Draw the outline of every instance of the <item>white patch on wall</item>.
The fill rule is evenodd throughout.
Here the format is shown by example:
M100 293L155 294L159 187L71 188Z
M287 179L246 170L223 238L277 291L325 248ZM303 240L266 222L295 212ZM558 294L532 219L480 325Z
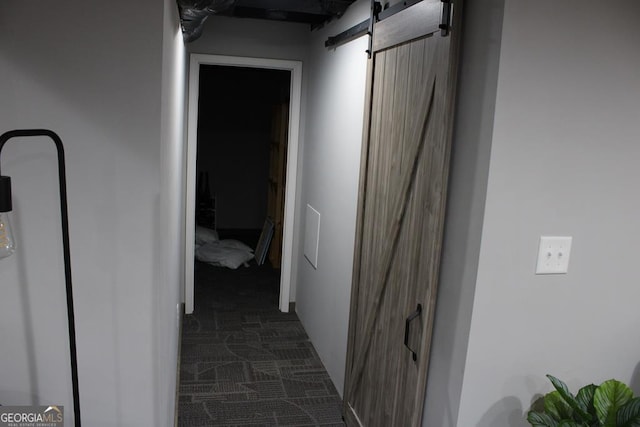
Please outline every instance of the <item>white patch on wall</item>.
M317 264L320 228L320 213L308 204L307 203L306 214L306 222L304 240L304 255L313 267L317 269Z

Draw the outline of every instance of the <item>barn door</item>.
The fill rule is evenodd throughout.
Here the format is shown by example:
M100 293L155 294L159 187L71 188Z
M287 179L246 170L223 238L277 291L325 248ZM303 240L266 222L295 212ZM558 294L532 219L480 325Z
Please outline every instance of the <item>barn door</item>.
M368 109L360 184L359 206L344 399L344 415L348 426L419 426L421 421L441 249L452 124L458 18L451 34L441 30L443 3L433 0L425 0L377 23L374 28L373 53L369 69Z

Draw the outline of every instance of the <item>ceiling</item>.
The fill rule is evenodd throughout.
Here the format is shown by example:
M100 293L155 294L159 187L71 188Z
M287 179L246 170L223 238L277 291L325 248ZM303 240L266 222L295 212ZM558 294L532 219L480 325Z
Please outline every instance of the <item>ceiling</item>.
M218 15L239 18L250 18L283 21L309 24L313 28L320 26L326 22L342 15L345 11L355 0L177 0L180 12L184 38L187 42L195 40L202 34L204 21L211 15Z

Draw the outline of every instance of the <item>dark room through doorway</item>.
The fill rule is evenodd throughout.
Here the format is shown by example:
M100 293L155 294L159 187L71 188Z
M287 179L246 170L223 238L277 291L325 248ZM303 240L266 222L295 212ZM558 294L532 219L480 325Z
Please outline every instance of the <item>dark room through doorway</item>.
M277 306L280 286L280 268L282 261L282 241L284 206L289 105L290 99L291 71L285 70L216 65L200 65L198 100L195 219L196 223L194 301L196 310L211 308L221 304L261 304Z

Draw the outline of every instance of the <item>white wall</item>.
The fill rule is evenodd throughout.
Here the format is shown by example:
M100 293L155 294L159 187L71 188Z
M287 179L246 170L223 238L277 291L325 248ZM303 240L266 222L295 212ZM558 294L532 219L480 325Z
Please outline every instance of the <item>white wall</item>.
M0 4L0 129L44 127L60 133L66 148L72 262L78 347L78 361L82 418L86 426L145 426L170 425L173 401L168 401L173 379L177 328L163 330L176 322L175 306L178 282L170 282L179 269L178 260L161 259L174 249L162 249L175 234L175 227L166 225L175 218L175 212L161 213L161 208L179 197L164 184L175 190L179 170L161 170L178 159L169 159L181 126L171 107L162 110L160 101L179 98L179 88L162 96L161 87L180 74L163 61L163 8L152 1L95 3L89 5L71 0L52 3L10 0ZM3 404L62 403L72 424L71 389L67 346L63 272L60 244L55 157L52 145L44 141L10 141L3 154L3 173L13 176L19 249L15 256L0 263L2 295L0 302L0 326L1 347L0 400ZM174 118L171 124L161 127L161 118ZM161 136L161 129L172 134Z
M640 239L638 184L640 180L640 72L640 4L633 0L605 3L593 0L557 2L549 0L533 2L507 0L505 7L487 195L469 342L457 426L526 426L523 416L535 396L552 389L544 376L547 372L566 380L571 388L614 377L631 384L640 393L640 341L636 340L640 324L637 243ZM539 235L573 235L573 245L568 275L536 276L534 272Z
M185 131L184 127L186 110L186 53L180 24L177 3L173 0L164 0L162 59L161 110L160 185L161 189L160 202L160 226L156 231L160 241L162 266L161 275L156 283L157 287L154 300L155 316L152 333L156 340L154 360L155 396L155 411L157 415L156 425L172 426L177 408L175 400L179 329L178 308L181 312L184 293L184 236L185 232L183 203L184 199Z
M302 255L302 247L296 252L298 269L296 310L319 355L338 390L342 394L344 378L354 243L365 90L367 55L367 38L363 37L332 50L326 50L323 41L368 18L369 2L359 1L351 6L343 17L312 34L309 49L309 61L305 64L307 87L306 131L304 141L302 192L301 205L309 204L321 214L317 270ZM305 229L302 222L300 230Z
M305 60L310 32L310 27L305 24L249 19L242 19L217 16L211 16L205 21L203 34L200 38L186 45L189 53L212 54L276 59L293 60Z

